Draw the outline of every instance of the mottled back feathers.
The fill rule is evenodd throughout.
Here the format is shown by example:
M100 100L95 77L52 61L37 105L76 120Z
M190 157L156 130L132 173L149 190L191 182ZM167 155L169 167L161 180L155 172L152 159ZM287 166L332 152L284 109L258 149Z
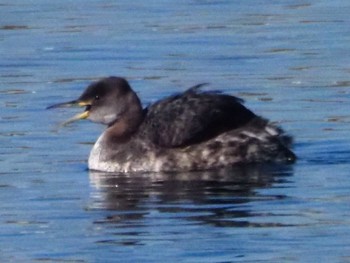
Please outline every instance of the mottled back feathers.
M233 96L217 93L219 92L204 92L199 89L201 85L197 85L180 94L174 95L163 100L159 101L145 109L146 116L140 130L144 136L148 137L154 144L164 147L179 147L199 143L214 137L223 132L240 127L257 116L252 112L242 105L242 100Z

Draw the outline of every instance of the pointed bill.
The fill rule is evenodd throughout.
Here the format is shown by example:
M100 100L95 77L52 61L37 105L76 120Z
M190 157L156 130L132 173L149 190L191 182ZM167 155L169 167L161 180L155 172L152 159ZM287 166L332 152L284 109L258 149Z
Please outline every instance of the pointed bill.
M65 107L69 107L80 106L80 107L87 106L91 105L91 102L80 101L78 100L74 100L72 101L61 103L55 104L47 107L46 109L61 108Z
M71 123L79 120L88 118L89 114L89 111L85 111L82 113L80 113L74 116L61 124L63 125L61 126L65 126Z
M87 107L85 111L74 116L66 121L62 123L62 126L65 126L69 124L78 120L85 119L89 117L89 107L91 104L91 102L90 101L86 101L75 100L71 101L62 103L55 104L48 107L46 108L49 109L58 108L69 107L73 107L75 106L82 107L86 106Z

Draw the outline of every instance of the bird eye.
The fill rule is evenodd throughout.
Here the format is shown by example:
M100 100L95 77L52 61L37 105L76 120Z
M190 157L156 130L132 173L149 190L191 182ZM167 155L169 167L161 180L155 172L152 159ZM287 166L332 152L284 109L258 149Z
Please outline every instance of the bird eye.
M95 100L99 100L100 99L99 95L96 95L95 98Z

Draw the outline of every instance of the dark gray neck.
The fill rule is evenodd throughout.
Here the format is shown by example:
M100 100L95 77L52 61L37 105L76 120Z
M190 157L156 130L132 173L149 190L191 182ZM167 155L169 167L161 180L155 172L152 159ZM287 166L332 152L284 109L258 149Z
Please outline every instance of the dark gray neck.
M141 103L136 93L132 91L125 98L126 101L124 103L126 106L115 121L110 124L108 128L112 133L114 137L127 137L137 131L138 128L143 121L144 115Z

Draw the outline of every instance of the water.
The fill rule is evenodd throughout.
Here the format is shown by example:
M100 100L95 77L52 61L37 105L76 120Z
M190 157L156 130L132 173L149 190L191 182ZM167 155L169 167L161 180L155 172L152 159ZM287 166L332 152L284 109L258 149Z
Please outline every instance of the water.
M5 1L0 4L0 45L1 49L0 78L1 127L0 134L0 262L315 262L350 262L349 157L349 122L348 109L350 80L349 49L349 20L350 4L346 1L199 1L68 1ZM110 175L88 172L86 162L90 147L104 127L86 122L81 122L59 130L57 125L76 113L71 110L46 111L45 106L76 98L89 82L108 75L118 75L127 77L146 105L164 96L202 82L211 82L211 87L245 98L248 108L279 123L295 137L295 150L300 160L291 167L246 167L212 172L169 174Z

